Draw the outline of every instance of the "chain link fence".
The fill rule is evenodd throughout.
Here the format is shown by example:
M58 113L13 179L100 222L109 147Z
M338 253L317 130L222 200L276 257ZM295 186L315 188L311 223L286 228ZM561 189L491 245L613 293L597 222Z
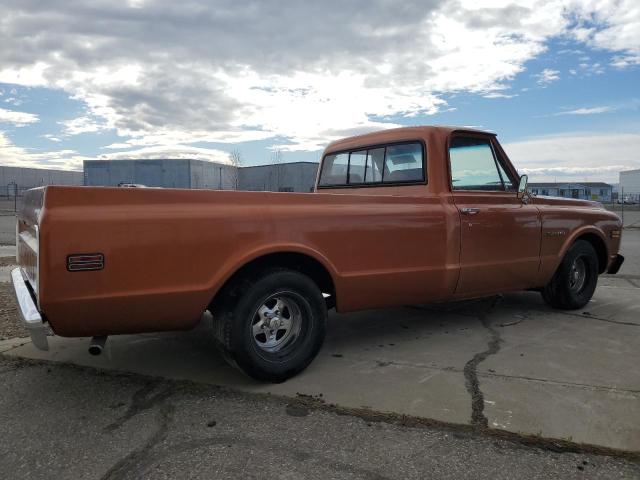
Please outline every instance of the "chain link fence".
M14 214L20 209L25 192L30 189L38 187L41 185L19 185L15 183L10 183L0 187L0 214Z

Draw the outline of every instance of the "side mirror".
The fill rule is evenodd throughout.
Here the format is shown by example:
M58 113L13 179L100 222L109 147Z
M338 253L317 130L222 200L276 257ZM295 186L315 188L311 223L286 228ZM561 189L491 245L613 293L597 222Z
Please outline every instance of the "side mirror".
M520 178L517 195L518 198L521 199L525 198L527 191L528 176L525 174L520 177Z

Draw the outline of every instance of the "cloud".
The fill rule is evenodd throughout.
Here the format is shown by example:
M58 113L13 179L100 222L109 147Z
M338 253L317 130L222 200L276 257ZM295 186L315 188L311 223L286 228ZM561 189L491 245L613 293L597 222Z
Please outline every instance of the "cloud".
M367 131L391 126L403 119L447 109L444 93L470 92L501 99L512 78L525 70L526 63L544 52L550 39L568 35L581 42L613 53L619 66L632 64L639 57L638 12L633 0L536 1L522 0L507 5L486 0L371 0L367 1L279 2L220 0L138 0L129 2L65 0L4 0L0 20L0 81L28 86L41 86L65 91L86 104L87 114L64 124L66 136L112 128L131 147L172 146L204 141L228 143L272 139L276 148L316 150L344 131ZM539 74L543 86L559 78L559 72L548 67Z
M83 116L68 120L58 122L63 128L63 135L78 135L84 133L88 133L97 132L108 128L104 123L94 118L87 116Z
M589 46L618 53L612 61L613 66L623 68L640 64L640 11L636 0L585 0L581 1L573 1L571 5L572 12L578 24L571 30L571 34L579 41L583 42Z
M105 160L144 159L195 159L213 161L218 163L229 164L229 153L221 150L202 148L180 145L172 146L160 146L150 147L120 152L104 154L99 155L96 159Z
M4 132L0 131L0 165L40 168L56 168L68 170L82 170L84 160L93 160L97 159L104 160L139 159L157 159L164 158L179 159L184 158L206 160L229 165L229 153L221 150L195 147L182 145L148 147L98 155L97 157L82 155L73 150L67 149L39 152L16 146ZM57 139L51 141L60 141Z
M538 74L534 76L537 80L538 85L545 86L549 85L551 83L560 79L559 71L547 68Z
M30 113L8 110L0 108L0 123L8 123L13 125L19 127L38 122L40 118L36 115Z
M67 170L82 170L82 161L87 158L79 155L75 151L67 149L47 152L35 152L15 145L6 134L5 132L0 131L0 165L8 166L41 168L45 167L50 168L55 168Z
M562 111L555 114L555 116L570 115L588 115L606 113L610 113L616 110L616 108L609 106L601 106L599 107L579 108L574 110Z
M506 99L513 98L519 95L515 94L506 94L498 92L489 92L491 93L484 94L483 97L486 98L491 99L502 98Z
M503 145L509 157L519 171L530 175L532 181L552 181L558 178L583 181L588 178L613 182L618 182L618 172L622 170L640 168L640 159L637 152L640 151L640 133L630 133L605 134L599 133L571 133L563 135L546 136L514 142L509 142Z
M40 136L43 138L45 138L50 141L53 142L57 143L62 142L62 139L55 135L51 134L45 134Z
M563 31L568 23L558 8L530 3L521 6L483 7L474 1L408 0L402 3L377 0L362 2L286 2L282 3L190 0L178 3L168 0L137 2L128 6L104 0L90 2L74 1L5 0L0 25L0 81L61 89L86 102L89 117L104 119L104 124L135 145L174 145L205 140L216 142L272 138L282 140L282 148L316 150L335 138L330 132L356 129L363 132L395 124L385 118L432 114L447 106L440 93L463 91L490 93L499 90L525 68L523 64L544 50L544 40ZM96 122L79 121L67 125L67 134L96 130Z

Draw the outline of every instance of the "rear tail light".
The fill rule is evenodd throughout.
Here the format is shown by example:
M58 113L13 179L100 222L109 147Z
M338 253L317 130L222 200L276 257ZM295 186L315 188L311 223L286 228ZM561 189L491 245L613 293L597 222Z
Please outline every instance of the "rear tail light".
M67 258L67 270L71 272L77 271L81 271L102 270L104 267L104 255L99 253L94 254L81 254L69 255Z

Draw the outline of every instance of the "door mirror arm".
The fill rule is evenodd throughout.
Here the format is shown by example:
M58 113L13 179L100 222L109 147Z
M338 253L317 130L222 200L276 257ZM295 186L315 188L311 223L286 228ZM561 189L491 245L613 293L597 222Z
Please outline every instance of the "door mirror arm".
M527 188L528 178L529 177L525 174L520 177L520 179L517 193L517 197L521 200L523 204L527 204L533 196Z

